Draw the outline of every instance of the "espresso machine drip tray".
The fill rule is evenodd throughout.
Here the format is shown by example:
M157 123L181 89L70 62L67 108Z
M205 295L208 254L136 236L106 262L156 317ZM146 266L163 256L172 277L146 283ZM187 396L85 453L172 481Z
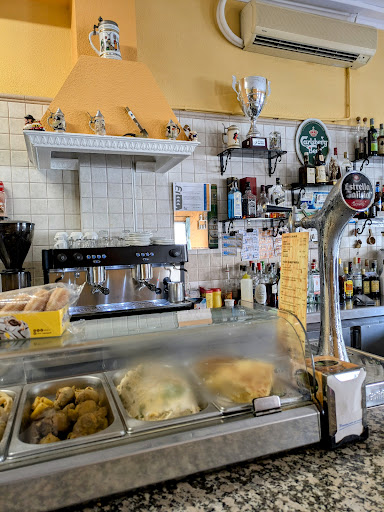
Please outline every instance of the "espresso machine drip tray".
M152 313L184 309L190 309L194 306L191 302L187 301L180 303L171 303L164 299L157 299L153 300L138 301L118 303L81 306L75 306L68 309L72 319L106 316L121 315Z

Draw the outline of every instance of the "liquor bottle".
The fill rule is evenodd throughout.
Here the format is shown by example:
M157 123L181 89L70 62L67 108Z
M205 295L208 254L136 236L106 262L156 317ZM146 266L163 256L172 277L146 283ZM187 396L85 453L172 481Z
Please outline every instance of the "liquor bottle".
M361 266L361 262L360 258L354 258L354 262L353 283L354 293L355 295L360 294L362 294L363 290L362 279Z
M345 286L345 276L343 272L343 267L342 262L340 257L339 260L339 273L338 277L339 285L339 300L340 304L344 304L345 302L346 297Z
M237 180L232 182L231 190L228 194L228 219L242 219L242 206L241 193L238 189Z
M334 185L341 176L340 167L338 160L337 152L337 148L334 148L334 155L331 157L329 165L329 178L333 185Z
M369 156L373 156L377 155L378 151L378 144L377 140L378 138L378 134L376 129L374 126L374 120L372 117L370 120L370 128L368 132L368 154Z
M225 275L223 295L223 300L227 299L231 299L233 298L232 289L232 285L230 275L229 265L227 263L225 270Z
M341 163L341 175L344 176L348 173L352 171L352 165L349 159L348 158L348 153L346 152L344 152L344 158L342 162Z
M378 149L377 154L381 156L384 156L384 127L383 123L381 123L378 137L377 142Z
M362 156L359 157L362 158L366 158L368 155L368 136L367 117L363 118L363 123L364 125L362 131L362 136L360 150L362 152Z
M256 206L257 212L257 216L260 217L264 217L268 216L268 214L266 210L269 203L268 197L266 193L265 186L266 185L261 185L260 189L260 193L259 200L257 203L257 208Z
M383 184L382 193L382 202L381 211L384 211L384 186Z
M312 259L312 271L313 291L316 303L320 303L320 275L319 271L317 267L317 263L316 259Z
M0 182L0 219L4 217L7 217L7 202L5 189L4 184L1 180Z
M266 284L266 289L267 299L266 304L271 307L277 307L278 280L277 275L275 271L275 264L271 263L269 270L268 278L268 282Z
M315 303L314 286L314 285L312 277L312 267L313 263L312 262L310 268L308 272L307 289L307 304L311 304L310 305Z
M370 296L371 292L370 283L370 279L367 275L366 277L366 271L364 267L361 272L362 272L362 276L363 292L364 295Z
M318 144L317 148L317 152L315 156L315 165L316 179L316 183L327 183L326 169L325 166L324 160L324 156L322 153L320 144Z
M309 163L309 153L305 151L304 156L304 161L303 165L299 168L299 183L302 185L315 184L316 182L315 169L313 165Z
M373 299L379 299L380 297L380 286L379 277L377 273L377 262L374 260L372 263L371 271L370 284L370 297Z
M382 198L381 191L380 182L376 182L375 192L374 203L376 207L376 213L382 210Z
M250 184L250 182L246 182L246 185L244 193L242 197L242 217L245 218L252 218L256 217L256 197L252 192Z
M380 293L382 297L384 294L384 261L383 259L383 264L381 272L379 276L380 286Z
M356 124L355 140L354 144L355 148L355 160L358 160L360 157L360 144L362 133L361 126L361 122L360 124L361 118L359 117L356 118L357 126Z
M352 262L349 262L348 267L344 267L345 277L345 286L346 300L352 299L353 297L354 292L353 287L353 279Z
M210 249L218 248L218 241L219 237L218 232L218 226L217 203L217 185L213 184L211 186L211 209L208 213L208 245Z
M270 203L271 205L282 206L284 205L285 199L285 193L283 188L281 184L280 183L280 178L276 178L276 185L272 186L269 193Z
M264 271L263 270L263 262L261 262L260 265L260 271L258 283L256 286L255 291L255 300L258 304L265 305L267 301L267 297L266 286L268 279Z

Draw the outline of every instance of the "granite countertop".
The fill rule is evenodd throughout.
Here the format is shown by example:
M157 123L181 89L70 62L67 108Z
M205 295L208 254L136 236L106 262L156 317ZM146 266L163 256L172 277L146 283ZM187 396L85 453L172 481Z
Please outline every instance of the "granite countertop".
M142 512L163 511L182 512L261 511L276 512L307 511L384 512L384 407L377 407L368 410L368 421L370 429L370 436L366 441L347 445L333 451L326 451L317 446L299 449L246 463L229 466L222 470L194 475L178 481L173 481L128 492L123 495L105 498L60 510L67 512Z

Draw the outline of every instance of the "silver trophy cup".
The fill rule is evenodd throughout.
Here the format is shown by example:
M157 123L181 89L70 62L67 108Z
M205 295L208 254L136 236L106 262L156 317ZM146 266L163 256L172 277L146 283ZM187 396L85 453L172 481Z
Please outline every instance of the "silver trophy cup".
M263 108L267 101L267 98L270 94L270 81L264 77L258 76L249 76L238 80L234 75L233 77L232 86L237 95L237 98L241 105L244 115L251 119L251 125L246 138L259 137L262 135L257 128L256 122Z

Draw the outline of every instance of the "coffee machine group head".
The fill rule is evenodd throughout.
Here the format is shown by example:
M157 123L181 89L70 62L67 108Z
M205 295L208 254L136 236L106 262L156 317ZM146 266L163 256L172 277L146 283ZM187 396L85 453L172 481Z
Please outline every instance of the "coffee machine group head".
M31 245L34 232L34 224L30 222L20 221L0 221L0 257L6 269L1 272L1 279L2 291L17 289L31 286L31 274L23 268L23 264Z

